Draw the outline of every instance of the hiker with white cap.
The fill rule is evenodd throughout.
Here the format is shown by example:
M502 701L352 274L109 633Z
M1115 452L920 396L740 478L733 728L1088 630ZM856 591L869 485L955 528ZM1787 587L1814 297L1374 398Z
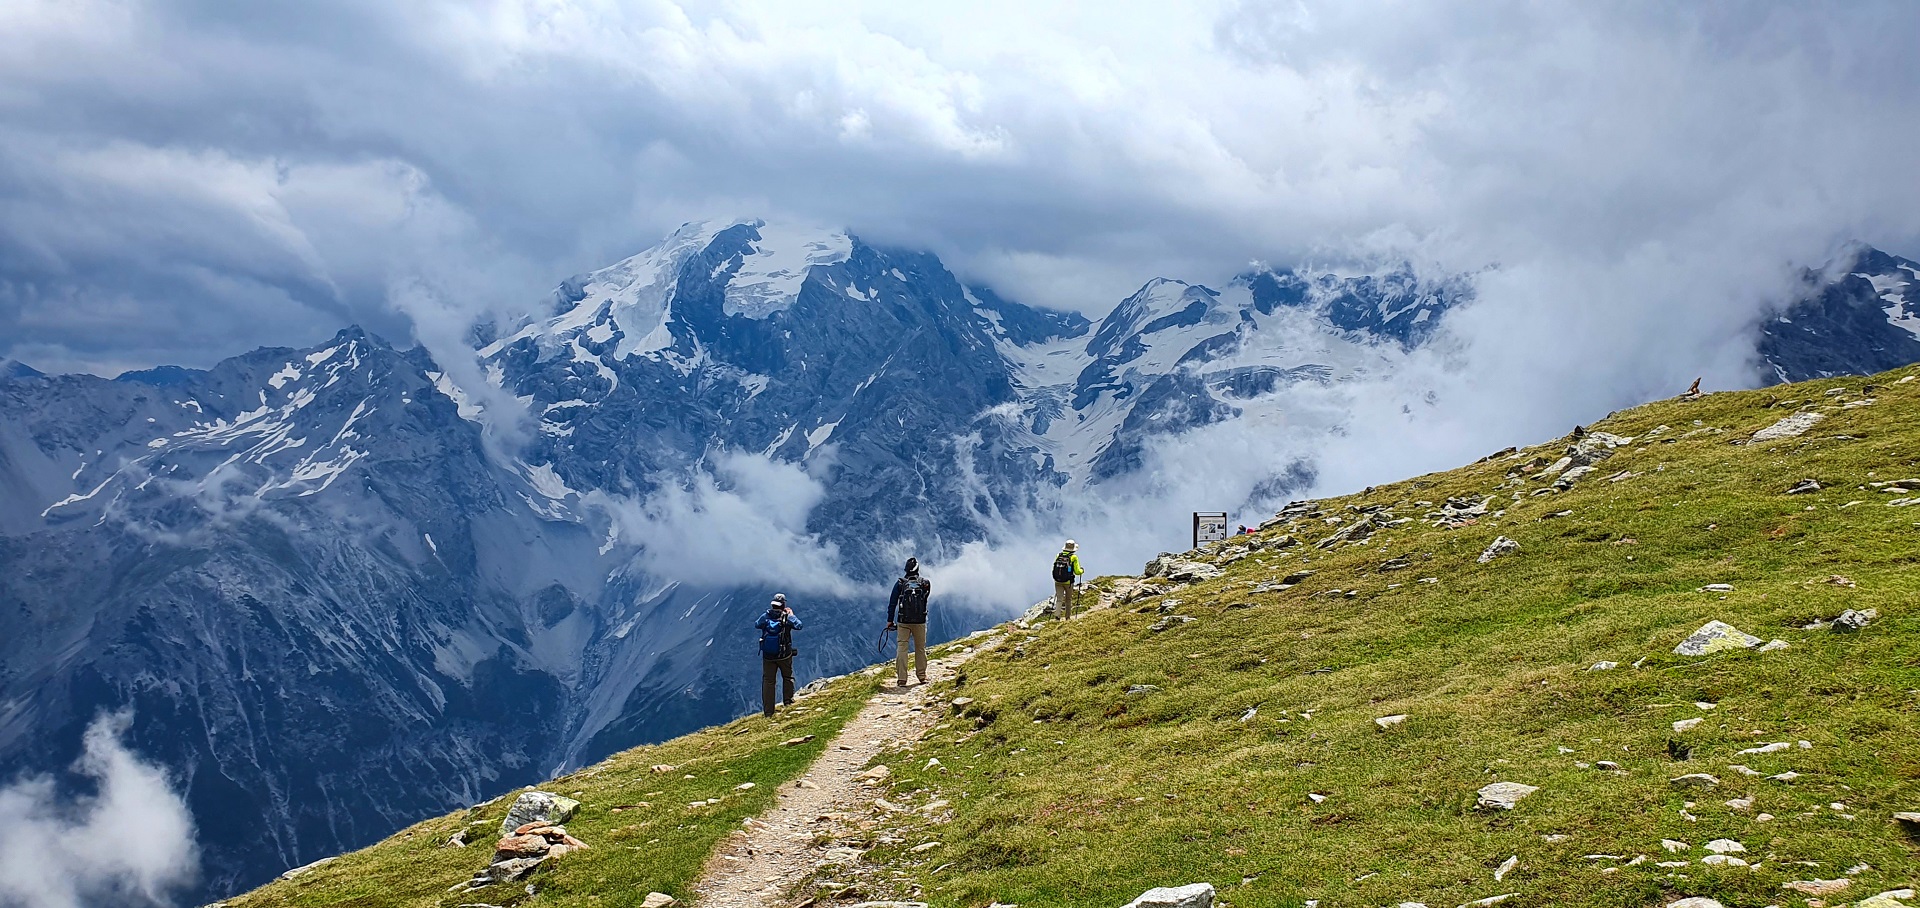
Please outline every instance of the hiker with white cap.
M1056 616L1063 620L1071 617L1078 590L1075 584L1083 573L1077 554L1077 543L1069 538L1054 561L1052 575L1055 582L1054 609Z
M797 653L792 642L792 631L802 629L802 624L787 603L785 593L777 593L771 602L769 609L754 625L760 632L760 647L763 660L762 698L764 715L771 718L775 713L775 683L777 674L784 680L782 703L792 706L796 690L793 667L794 657Z

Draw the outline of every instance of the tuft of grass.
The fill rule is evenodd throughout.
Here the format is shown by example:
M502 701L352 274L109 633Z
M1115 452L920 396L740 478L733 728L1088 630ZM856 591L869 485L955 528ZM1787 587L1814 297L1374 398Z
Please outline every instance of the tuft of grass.
M587 905L609 908L640 905L650 891L664 892L690 902L690 886L716 844L748 818L774 807L779 786L798 777L823 751L829 741L877 689L873 678L852 674L767 721L757 714L660 744L633 749L538 787L582 801L578 814L565 824L570 833L589 844L590 850L568 854L521 883L504 884L469 893L447 891L489 864L501 822L517 790L488 803L413 825L370 847L224 902L230 908L426 908L481 903L503 906ZM441 846L464 828L472 843L463 849ZM809 735L811 742L784 746L781 742Z

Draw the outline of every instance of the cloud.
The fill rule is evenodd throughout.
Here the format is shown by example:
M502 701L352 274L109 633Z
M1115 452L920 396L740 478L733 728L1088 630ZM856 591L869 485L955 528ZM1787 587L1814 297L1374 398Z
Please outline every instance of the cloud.
M1170 521L1202 500L1227 507L1298 457L1317 464L1319 491L1341 491L1542 437L1705 376L1710 387L1751 383L1752 326L1789 293L1793 266L1818 266L1849 240L1920 252L1920 192L1909 150L1920 144L1920 80L1902 43L1872 37L1920 32L1920 7L1898 0L1818 4L1712 2L1652 7L1577 3L1230 0L1175 5L1118 0L1090 18L1075 4L993 2L949 8L933 4L559 0L222 8L189 3L28 0L0 10L0 350L42 368L115 369L164 361L198 365L256 343L317 340L348 319L425 342L472 388L460 340L473 317L537 304L557 280L645 248L683 221L717 211L845 225L872 241L933 248L954 268L1015 298L1099 314L1153 275L1219 284L1254 259L1277 265L1387 255L1478 276L1478 302L1450 317L1444 337L1397 370L1341 391L1342 433L1226 424L1203 430L1207 443L1160 451L1159 477L1113 493ZM638 519L637 529L688 526L681 516L779 496L708 473ZM799 574L828 569L833 559L788 553ZM1054 513L1063 526L1095 520L1070 500ZM773 541L798 547L806 534L786 523ZM1108 547L1140 554L1157 534Z
M617 498L598 491L588 494L587 503L610 514L617 528L619 541L640 547L636 565L651 576L672 578L696 587L768 586L798 593L841 596L870 593L843 576L837 547L807 530L808 517L825 495L825 487L801 465L778 462L758 453L724 452L682 475L658 477L658 489L644 500Z
M73 770L93 783L93 795L72 796L46 777L25 778L0 789L0 815L8 818L0 830L0 904L37 908L73 908L93 904L167 904L169 892L194 880L198 867L190 812L161 769L126 749L120 738L131 721L127 714L97 717L84 736L84 753Z

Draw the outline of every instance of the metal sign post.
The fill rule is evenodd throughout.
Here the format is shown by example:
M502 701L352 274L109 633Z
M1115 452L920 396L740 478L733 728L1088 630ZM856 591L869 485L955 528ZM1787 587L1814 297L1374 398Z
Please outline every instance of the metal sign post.
M1220 541L1227 538L1227 516L1225 512L1193 512L1192 535L1194 548L1198 548L1204 542Z

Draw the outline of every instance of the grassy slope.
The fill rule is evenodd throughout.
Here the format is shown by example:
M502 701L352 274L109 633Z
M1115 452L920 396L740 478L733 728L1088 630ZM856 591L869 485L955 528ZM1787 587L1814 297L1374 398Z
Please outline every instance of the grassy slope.
M418 823L381 842L286 881L279 881L226 902L229 908L451 906L460 904L638 906L651 890L684 896L709 852L743 820L772 808L779 783L796 778L875 690L871 677L847 676L768 723L758 714L654 746L636 748L541 786L577 798L583 806L566 828L592 849L565 856L556 867L533 876L538 895L528 898L519 883L458 895L445 891L486 866L512 795L478 807ZM456 831L470 827L473 844L465 848L440 848ZM805 745L781 746L781 741L810 734L816 737ZM718 805L691 807L690 802L721 798ZM674 765L674 772L653 772L656 764ZM752 790L736 790L744 782L756 783Z
M1569 492L1512 501L1507 474L1536 456L1557 457L1567 441L1321 503L1328 515L1365 502L1416 518L1450 495L1493 494L1507 514L1451 531L1413 522L1356 545L1323 552L1311 544L1339 528L1317 521L1284 527L1307 545L1246 557L1219 579L1167 594L1199 622L1155 635L1159 597L1037 629L973 660L953 692L975 700L910 753L893 755L895 801L951 800L950 822L860 832L874 859L906 874L893 886L941 905L1119 905L1149 886L1210 880L1234 907L1422 903L1440 906L1516 891L1508 906L1646 906L1672 895L1715 895L1732 907L1805 903L1779 887L1786 880L1836 877L1863 862L1849 899L1920 880L1920 845L1893 827L1889 813L1920 808L1919 508L1894 508L1865 482L1920 476L1920 381L1894 386L1908 371L1656 404L1616 414L1594 428L1636 437L1663 423L1672 430L1619 451ZM589 804L569 827L596 847L539 876L540 895L519 904L626 905L653 889L679 894L718 839L773 799L773 782L795 776L872 687L856 676L811 703L823 709L767 727L750 719L630 753L552 784ZM446 898L441 891L485 863L485 843L460 851L432 847L469 820L460 814L420 824L356 855L232 902L234 906L515 904L511 892ZM1689 659L1669 654L1682 637L1714 617L1792 648ZM1700 845L1718 836L1741 840L1761 869L1658 868L1654 861L1703 856ZM1827 407L1830 417L1800 439L1733 446L1803 404ZM1511 814L1473 811L1474 791L1496 779L1541 786ZM1846 608L1879 608L1882 617L1858 635L1796 629ZM1250 593L1250 586L1306 566L1318 573L1286 592ZM1481 566L1474 557L1500 533L1520 541L1523 550ZM1717 791L1683 792L1666 780L1693 771L1719 776ZM1778 741L1809 741L1813 748L1734 759L1736 749ZM1790 784L1737 774L1728 763L1804 774ZM646 772L654 762L685 764L696 780ZM1828 487L1812 496L1780 493L1805 476ZM808 731L821 736L807 747L778 748L778 740ZM1838 410L1871 383L1875 406ZM493 831L505 802L471 812ZM1511 854L1522 863L1500 884L1491 871ZM1662 837L1693 844L1684 856L1661 852ZM1411 718L1387 732L1371 720L1399 712ZM1624 775L1577 766L1602 759L1620 762ZM719 808L688 811L686 801L724 796ZM654 808L614 814L607 807L639 800ZM1395 555L1414 562L1406 571L1377 570ZM1670 723L1694 716L1707 721L1678 735ZM1721 581L1737 588L1726 596L1695 590ZM1690 761L1673 759L1669 743L1692 747ZM1858 582L1852 589L1824 582L1836 572ZM1614 671L1584 671L1601 659L1623 663ZM1753 797L1744 813L1723 802ZM1162 689L1128 696L1134 683Z
M1022 657L1003 646L967 666L968 723L935 735L911 756L942 763L896 799L946 798L959 805L950 825L906 831L871 856L907 866L934 904L1119 905L1149 886L1212 881L1234 906L1454 904L1514 891L1510 906L1642 906L1676 895L1715 895L1730 906L1804 904L1782 882L1838 876L1864 862L1845 901L1920 881L1920 848L1888 816L1920 807L1920 628L1912 604L1920 590L1920 508L1893 507L1865 482L1920 476L1920 382L1894 385L1907 371L1658 404L1614 414L1596 428L1641 437L1660 424L1672 430L1622 450L1569 492L1512 501L1507 474L1536 455L1557 458L1568 441L1322 503L1330 515L1350 504L1387 504L1415 519L1450 495L1493 494L1507 514L1452 531L1416 521L1361 544L1321 552L1311 544L1338 529L1315 520L1284 527L1308 545L1242 559L1218 579L1166 595L1199 623L1151 634L1158 599L1035 629ZM1790 649L1689 659L1670 652L1690 632L1716 617ZM1742 841L1761 868L1659 868L1655 861L1703 857L1700 845L1720 836ZM1805 437L1750 446L1732 445L1807 403L1833 411ZM1495 780L1540 786L1510 814L1474 811L1475 790ZM1849 608L1879 608L1881 618L1858 635L1796 629ZM1290 591L1252 594L1248 588L1306 566L1318 573ZM1667 780L1694 771L1719 776L1717 791L1682 792ZM1734 752L1760 743L1807 740L1813 748L1735 758ZM1500 533L1523 549L1484 566L1474 559ZM1734 761L1766 774L1801 772L1791 784L1737 774ZM1828 487L1810 496L1781 493L1805 476ZM1869 383L1876 405L1841 411ZM1624 775L1577 766L1603 758L1621 763ZM1510 855L1522 862L1501 884L1491 874ZM1663 837L1693 844L1684 856L1662 853ZM1383 732L1372 720L1404 712L1405 725ZM946 844L923 856L902 849L935 838ZM1380 563L1407 555L1411 569L1381 573ZM1670 723L1695 716L1706 721L1681 735ZM1722 581L1737 588L1727 596L1695 590ZM1692 748L1690 761L1671 757L1668 740ZM1825 583L1831 573L1852 578L1855 589ZM1584 671L1600 660L1623 663L1615 671ZM1359 588L1358 598L1314 594ZM1163 689L1129 696L1135 683ZM1752 797L1745 812L1724 802Z

